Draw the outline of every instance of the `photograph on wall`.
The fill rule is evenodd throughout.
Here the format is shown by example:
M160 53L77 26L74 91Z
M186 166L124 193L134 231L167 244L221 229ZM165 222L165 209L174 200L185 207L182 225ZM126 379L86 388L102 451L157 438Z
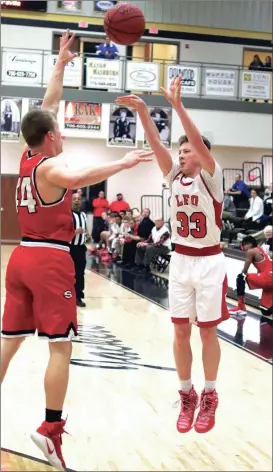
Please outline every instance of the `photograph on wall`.
M11 141L18 142L20 135L21 120L22 112L22 99L16 98L2 97L1 100L1 141Z
M103 14L113 7L118 3L118 0L94 0L93 4L94 6L94 12L97 13Z
M136 147L136 112L126 107L122 107L112 104L111 103L110 108L109 129L108 140L107 145L113 147Z
M28 110L29 111L33 109L41 109L42 104L43 100L41 99L29 99L29 103Z
M83 130L100 131L101 127L101 104L96 103L84 102L76 102L66 101L65 104L64 129L68 129Z
M160 136L161 142L167 147L165 148L171 149L171 143L172 121L172 109L169 107L160 108L156 107L148 107L149 113L155 124L158 130ZM150 147L145 135L144 136L144 148L150 148Z
M58 10L68 11L69 12L80 11L82 8L82 1L76 1L70 0L72 1L59 1L57 2L57 6Z

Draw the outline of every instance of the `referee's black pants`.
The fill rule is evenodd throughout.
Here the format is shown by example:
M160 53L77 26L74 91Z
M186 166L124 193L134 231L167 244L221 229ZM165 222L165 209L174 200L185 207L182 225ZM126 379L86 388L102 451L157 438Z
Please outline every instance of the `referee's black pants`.
M81 299L84 298L84 275L86 264L86 249L87 251L86 245L82 244L84 245L72 245L70 248L70 253L72 258L74 262L75 270L75 277L76 281L75 285L76 297L77 299Z

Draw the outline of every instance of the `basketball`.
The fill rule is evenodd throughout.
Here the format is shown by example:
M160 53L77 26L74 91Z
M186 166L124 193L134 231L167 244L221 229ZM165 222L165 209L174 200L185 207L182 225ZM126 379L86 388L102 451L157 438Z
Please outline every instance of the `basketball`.
M138 41L144 33L145 29L145 19L141 10L135 5L128 3L121 3L123 4L118 4L107 12L104 19L104 29L107 36L115 43L122 45L130 45Z

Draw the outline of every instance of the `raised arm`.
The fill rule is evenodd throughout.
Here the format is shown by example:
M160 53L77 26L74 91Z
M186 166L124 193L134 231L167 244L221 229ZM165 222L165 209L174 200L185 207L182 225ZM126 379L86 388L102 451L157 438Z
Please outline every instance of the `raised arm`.
M166 147L162 144L158 130L155 124L150 115L147 107L145 103L142 99L137 96L133 95L129 95L127 96L119 97L116 101L117 104L135 109L138 113L142 123L148 142L155 155L160 168L165 176L171 171L173 163L172 158Z
M70 51L74 38L74 33L69 39L70 31L68 30L63 33L60 42L60 49L58 57L48 84L46 92L43 101L42 105L42 109L46 110L47 109L51 110L56 116L58 112L60 100L61 100L63 91L63 86L64 72L66 64L73 60L73 59L79 55Z
M181 100L181 93L182 77L180 76L173 79L171 83L170 87L168 91L161 87L161 90L164 96L174 108L178 115L185 133L187 137L189 142L194 148L197 155L202 168L207 171L210 175L214 175L215 165L215 161L211 153L207 148L204 143L201 135L199 131L190 117Z
M148 162L153 160L153 152L149 152L142 150L135 150L125 155L124 158L115 162L102 165L98 167L93 167L89 166L78 170L69 170L62 158L49 159L43 164L37 168L37 177L39 172L41 177L41 178L58 187L72 189L76 189L101 182L123 170L133 167L142 162Z

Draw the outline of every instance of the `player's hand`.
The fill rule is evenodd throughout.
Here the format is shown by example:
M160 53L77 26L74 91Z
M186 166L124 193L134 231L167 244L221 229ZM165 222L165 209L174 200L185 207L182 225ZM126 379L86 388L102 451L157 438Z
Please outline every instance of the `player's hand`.
M181 105L181 95L182 77L180 74L178 77L174 77L171 82L169 89L169 90L164 89L163 87L160 87L160 89L167 101L175 108Z
M134 150L134 151L127 153L121 160L121 161L124 166L124 168L131 168L143 162L149 162L153 161L153 154L155 154L151 151L139 150Z
M58 60L65 64L69 63L71 61L76 57L79 55L76 53L71 52L70 49L72 46L75 37L74 33L70 38L70 31L69 29L62 33L62 35L60 41L60 49L59 53Z
M125 95L127 96L118 97L115 101L118 105L128 107L130 108L138 111L146 107L146 105L144 101L139 97L135 95Z

